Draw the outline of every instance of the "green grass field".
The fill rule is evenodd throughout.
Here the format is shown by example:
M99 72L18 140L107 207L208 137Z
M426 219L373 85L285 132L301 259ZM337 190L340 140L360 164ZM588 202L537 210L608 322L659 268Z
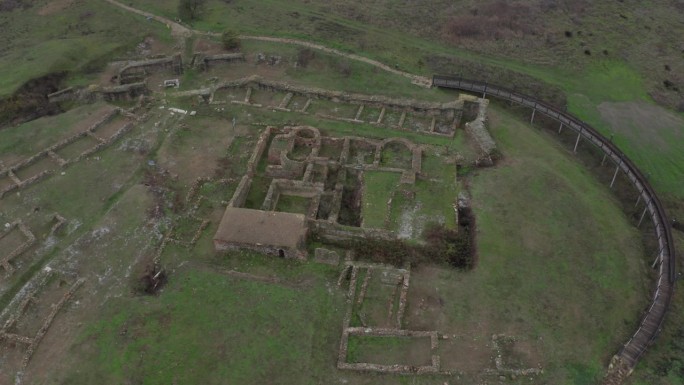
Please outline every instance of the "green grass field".
M447 302L447 323L456 330L487 319L485 329L504 330L536 340L542 338L547 362L544 380L550 383L593 383L599 379L608 359L631 333L640 310L647 302L647 283L639 236L611 196L606 186L600 184L547 136L518 121L506 112L497 109L491 112L491 130L507 160L495 168L478 171L470 181L477 224L478 267L470 273L445 273L438 287Z
M61 383L122 382L143 379L147 382L221 383L227 379L232 382L317 383L346 379L355 384L369 380L365 375L334 370L343 312L343 291L334 288L338 270L324 265L283 261L248 253L216 255L210 242L219 222L212 222L193 250L172 244L162 255L164 265L172 271L168 285L156 298L133 295L130 288L141 267L135 262L150 256L171 221L176 221L186 242L198 220L187 221L167 207L164 211L168 219L152 226L149 214L155 198L140 183L148 158L169 166L180 180L190 181L197 170L212 176L216 159L232 153L236 164L262 129L243 117L235 141L229 142L234 132L225 129L226 119L220 115L200 118L186 130L165 112L160 111L116 145L102 153L100 161L87 160L67 168L65 178L56 177L4 200L13 216L34 208L21 201L27 198L43 210L55 210L85 226L76 248L58 252L57 257L86 258L81 266L94 282L118 282L114 296L100 291L88 301L104 301L104 306L87 305L84 312L68 312L71 321L84 323L59 347L68 357L63 371L47 365L43 377L35 371L35 378L57 378ZM429 327L449 333L470 333L483 341L500 332L543 341L544 379L556 383L598 378L611 354L629 334L646 299L642 251L638 236L605 187L549 137L521 122L513 115L492 105L490 124L505 160L498 166L471 174L470 185L478 229L479 266L471 272L441 271L437 276L424 277L416 270L410 291L438 290L444 304L435 317L410 318L407 326L438 321ZM455 166L447 161L455 149L439 146L426 149L422 167L427 179L417 181L410 204L420 203L421 222L449 215L460 185L456 183ZM375 220L401 221L394 209L387 214L387 194L399 180L397 173L367 173L367 197L377 203L363 214ZM121 156L129 145L143 140L149 140L147 156ZM354 132L339 122L321 121L316 124L325 132ZM288 117L251 108L253 121ZM167 188L184 198L190 186L170 180ZM412 377L417 383L434 384L444 382L438 377ZM212 203L206 215L211 218L220 217L222 206ZM419 299L409 300L409 312L420 312ZM403 193L398 189L396 207L406 209ZM256 275L259 279L230 275L229 270ZM41 127L55 119L46 118L29 124ZM377 383L395 383L396 377L383 377ZM265 185L253 197L260 204ZM425 141L445 141L441 138L420 136ZM367 356L385 362L379 352ZM473 380L480 375L475 372L466 374ZM225 116L244 111L230 109ZM485 319L486 327L474 327ZM398 350L390 353L404 359ZM115 177L97 178L104 173Z
M251 282L209 271L191 270L177 273L159 298L137 297L114 299L106 306L108 310L101 321L90 326L74 349L82 360L78 369L64 381L74 384L88 384L98 380L113 383L136 381L154 384L175 382L213 384L261 382L265 383L298 384L311 383L312 363L319 363L328 354L317 349L322 344L320 327L324 328L339 315L335 309L340 297L329 295L320 281L301 288Z
M0 96L8 96L28 80L56 72L66 71L71 74L67 81L72 84L85 85L97 77L104 66L116 55L123 56L147 35L152 35L167 42L171 40L162 24L141 22L143 18L132 17L125 12L103 1L90 0L75 3L54 11L41 11L48 1L33 2L29 8L0 12L0 23L4 26L1 40L4 54L0 58L0 68L3 68L3 75L0 81Z
M531 128L515 114L492 104L488 125L504 157L496 167L476 170L456 182L454 164L446 160L458 151L470 159L469 143L460 131L451 139L368 125L322 120L315 116L228 105L221 112L190 99L158 94L165 104L199 111L185 129L153 104L150 118L112 146L38 184L0 200L0 224L22 218L38 235L39 244L17 265L19 272L0 282L0 304L6 305L30 277L49 263L67 273L89 279L74 304L58 316L29 367L26 383L62 384L121 383L444 384L445 377L377 376L335 370L345 295L335 287L338 271L328 266L275 260L251 253L215 254L211 239L236 183L200 189L207 197L197 214L213 220L192 250L173 243L161 256L171 278L162 292L152 297L135 295L131 288L167 229L176 222L186 242L199 220L186 218L173 197L184 197L196 176L242 174L261 124L306 124L319 127L326 136L361 135L374 138L401 137L434 147L422 158L425 178L395 191L389 212L387 202L400 174L368 172L363 216L367 227L385 227L417 238L426 222L443 222L452 227L453 202L459 191L470 191L477 227L478 266L470 272L431 267L412 271L407 326L467 335L486 348L493 334L502 333L534 342L531 355L542 362L545 373L531 382L558 384L597 384L611 357L634 331L652 285L648 268L652 256L615 196L548 133ZM568 110L609 136L642 168L675 217L684 216L684 114L673 111L683 100L684 68L677 36L683 35L681 4L662 0L646 4L523 1L505 5L488 1L446 2L282 1L210 0L202 18L191 25L198 30L298 38L372 58L399 69L427 76L438 70L487 80L511 70L566 93ZM136 57L136 45L149 35L171 50L181 46L163 25L99 0L40 2L0 13L0 97L8 97L32 78L67 71L63 86L96 83L108 61ZM296 46L243 40L243 52L283 55L282 67L261 69L263 77L314 87L442 102L453 100L455 93L415 87L409 80L364 64L317 51L306 67L293 67L301 49ZM97 103L76 107L63 114L0 130L0 165L8 166L67 136L106 107ZM676 295L663 333L638 367L627 384L675 385L684 383L682 298ZM174 19L177 1L132 0L126 3ZM368 352L353 339L350 346L351 358L382 356L385 347L394 355L401 344L371 344ZM172 173L171 181L161 186L145 186L150 160ZM207 85L208 76L192 69L181 78L183 90ZM255 207L262 203L268 180L257 178L248 200ZM69 220L61 235L47 237L54 212ZM257 67L240 63L224 74L233 77L250 75ZM483 378L472 366L458 381L478 384ZM285 199L279 209L303 211L302 199ZM190 54L195 37L187 39L184 54ZM684 236L675 230L679 249L684 248ZM0 371L0 383L15 374ZM233 117L239 119L235 132L229 125ZM440 57L454 62L440 66ZM531 383L525 377L510 383ZM161 218L149 214L157 207Z
M387 203L391 196L392 192L399 187L400 174L394 172L368 171L364 173L364 182L365 188L361 214L363 218L363 226L373 228L386 228L385 219L388 215L388 205Z

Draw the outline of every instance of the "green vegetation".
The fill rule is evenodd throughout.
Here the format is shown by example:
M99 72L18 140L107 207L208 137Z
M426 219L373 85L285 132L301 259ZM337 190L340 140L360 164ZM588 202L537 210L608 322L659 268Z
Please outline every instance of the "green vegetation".
M50 117L33 121L25 124L0 130L0 159L5 161L9 165L16 162L10 160L10 157L22 159L27 158L43 150L57 142L89 127L88 122L92 123L96 122L103 111L108 110L103 102L74 108L65 113Z
M182 20L186 20L193 21L198 19L204 14L206 7L207 0L179 0L178 7L178 15Z
M306 214L308 212L312 199L293 195L287 195L281 194L278 200L276 211L302 214Z
M513 323L532 338L542 338L546 343L557 347L547 352L549 361L558 362L557 372L548 376L550 383L574 382L573 376L587 376L585 372L576 370L578 365L591 372L591 379L598 379L613 350L633 332L633 322L647 297L641 286L645 280L639 236L603 186L559 149L556 143L500 110L493 110L491 129L505 158L516 158L515 164L480 171L472 179L472 190L478 233L479 265L473 274L460 276L458 285L447 292L459 292L454 300L453 318L465 320L483 316L493 322L498 319ZM497 309L497 315L491 314L492 309ZM488 289L472 291L475 287Z
M545 25L535 26L549 34L523 32L522 48L514 51L505 48L506 37L496 44L487 40L489 35L475 34L457 42L471 50L453 47L444 37L449 35L424 26L460 25L468 20L467 9L478 9L485 20L502 12L503 20L515 20L517 8L493 8L489 3L466 5L444 12L433 12L447 8L445 4L431 2L407 7L373 7L361 2L346 2L343 6L335 2L324 9L299 2L273 0L256 4L234 1L228 4L218 1L209 3L210 16L195 25L199 29L216 31L228 28L238 28L246 34L294 37L323 43L329 46L371 57L412 72L429 74L440 69L482 79L498 78L492 73L512 69L507 78L518 76L514 72L530 75L568 93L568 109L607 134L611 128L597 115L596 106L603 101L650 101L653 94L669 105L675 105L677 92L663 90L663 81L671 81L677 54L671 42L649 27L624 22L632 17L641 20L645 16L622 4L594 4L580 8L574 7L561 11L562 6L546 9L544 17L551 25L564 26L554 29ZM660 189L681 198L681 188L675 188L682 175L681 169L673 169L670 158L661 156L659 147L650 146L644 151L630 138L618 139L627 154L636 158L642 166L654 175L653 182ZM136 0L136 5L173 18L172 2L161 3L148 0ZM647 11L651 16L677 30L676 17L664 7L654 6ZM448 58L457 57L466 64L425 68L428 62L440 62L439 57ZM407 33L405 24L399 24L398 20L421 26L421 37ZM670 71L653 71L653 56L659 57ZM549 38L544 44L555 45L548 49L530 48L543 43L535 41L543 35ZM518 6L536 13L545 6L534 6L529 2ZM494 30L520 26L517 20L509 24L493 25ZM629 52L627 63L614 55L621 51ZM351 69L350 81L357 82L357 71ZM648 55L652 47L661 47L661 53ZM349 16L358 13L372 17L357 19ZM317 78L318 84L325 84L327 75ZM656 133L658 137L668 140L668 134ZM540 95L540 90L529 89L528 93ZM363 76L367 83L377 76ZM683 153L684 148L677 148L672 154ZM432 19L440 14L441 24ZM313 23L301 22L305 18L313 19ZM504 37L517 35L502 31ZM576 14L584 17L573 18Z
M240 48L241 43L238 34L233 30L227 30L222 33L221 37L221 41L224 49L229 50L235 50Z
M3 75L0 81L0 97L8 96L29 80L53 73L65 71L73 75L67 79L67 83L84 85L96 78L106 64L116 55L122 55L147 35L153 35L160 39L168 41L168 35L163 25L156 23L145 23L142 17L132 15L106 2L91 0L74 3L64 7L57 6L49 7L45 1L38 2L27 8L20 7L11 11L0 11L0 22L3 31L0 41L4 53L0 58L0 68L3 68Z
M406 327L472 336L486 347L494 333L504 333L537 343L531 350L545 370L538 382L587 384L599 381L610 357L631 333L648 298L650 254L613 195L547 134L531 129L512 114L492 105L490 127L504 157L497 167L471 170L455 181L456 152L471 160L473 154L462 130L452 139L374 126L324 120L316 116L231 105L197 105L197 99L173 97L171 92L161 97L170 105L199 111L179 122L152 104L149 117L119 142L35 185L1 199L0 224L21 218L37 233L39 244L0 286L0 304L4 305L46 264L88 278L78 303L55 318L65 334L48 334L36 356L64 358L31 363L26 383L274 383L368 383L368 375L335 370L344 302L343 293L334 287L339 270L323 265L282 261L251 253L214 253L211 238L238 181L205 184L199 191L199 207L186 206L183 200L196 177L239 178L263 124L301 124L319 127L325 136L361 135L373 138L402 137L431 147L424 153L422 174L414 186L398 185L399 173L367 172L363 214L365 226L395 230L408 242L355 244L362 258L395 257L398 265L416 257L420 238L433 223L444 224L445 245L427 237L443 259L455 242L454 202L459 192L469 188L477 224L478 268L466 272L425 263L413 270ZM17 110L34 108L33 100L68 85L107 84L110 74L101 72L109 60L139 57L139 44L146 36L169 48L183 42L188 57L201 39L214 39L226 49L241 48L249 58L258 53L283 57L279 67L244 62L210 74L219 78L253 75L319 88L442 102L454 100L455 92L417 88L409 80L360 62L298 46L238 38L237 33L300 38L379 60L395 68L425 75L443 71L525 87L526 92L562 104L567 93L567 109L608 135L649 175L654 186L680 214L684 171L684 118L655 104L676 107L684 88L677 36L682 35L678 6L656 2L636 10L630 4L597 2L581 6L532 1L507 4L468 0L455 7L444 1L376 5L365 1L207 0L206 9L182 7L205 2L136 0L125 3L193 23L193 28L218 33L175 42L166 26L98 0L18 2L0 3L1 44L0 115L14 119ZM104 104L98 103L0 131L0 159L6 167L31 155L87 124ZM634 384L681 384L684 376L682 302L677 296L663 334L633 375ZM212 221L194 248L172 243L162 254L162 264L170 271L168 285L155 297L133 296L130 290L171 225L180 239L188 242L200 222L188 212ZM349 361L417 362L397 353L414 347L406 339L351 337ZM259 209L271 180L256 176L247 204ZM376 376L373 383L443 383L445 378ZM208 74L189 69L181 78L183 90L207 86ZM283 195L277 209L303 213L308 199ZM63 234L47 237L55 212L68 218ZM400 151L387 151L380 160L384 166L407 161ZM356 107L318 103L322 113L337 108L350 118ZM255 94L254 99L277 103L283 95ZM479 383L481 372L464 372L462 381ZM376 307L384 318L387 302L372 297ZM38 162L19 176L26 177L47 165ZM397 120L399 113L388 111L387 120ZM379 112L368 108L364 116L376 117ZM684 248L684 240L678 232L678 247Z
M361 214L363 218L363 226L371 228L385 228L389 208L388 201L392 196L392 192L396 190L399 186L399 181L401 174L395 172L367 171L364 174L364 182L365 188Z
M186 270L176 273L160 297L151 301L148 297L127 297L110 300L100 321L88 327L76 348L80 356L79 373L65 378L69 384L89 384L96 380L111 383L119 383L137 379L152 383L174 382L210 384L272 382L299 384L310 383L310 364L325 356L316 351L322 343L319 328L329 328L339 316L332 306L340 300L329 295L321 282L301 288L243 280L218 273L199 270Z
M424 365L428 366L431 365L430 346L430 339L426 337L421 338L417 338L393 336L360 336L352 335L348 337L347 362L353 363L360 362L390 365L395 364L420 366Z

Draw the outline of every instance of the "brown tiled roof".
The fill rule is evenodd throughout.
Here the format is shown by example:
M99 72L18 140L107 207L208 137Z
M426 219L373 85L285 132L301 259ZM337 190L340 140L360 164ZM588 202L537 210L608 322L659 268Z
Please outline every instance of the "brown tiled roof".
M306 232L306 220L304 214L298 214L257 210L244 208L228 207L225 212L215 236L213 240L230 243L258 245L296 249L302 245Z

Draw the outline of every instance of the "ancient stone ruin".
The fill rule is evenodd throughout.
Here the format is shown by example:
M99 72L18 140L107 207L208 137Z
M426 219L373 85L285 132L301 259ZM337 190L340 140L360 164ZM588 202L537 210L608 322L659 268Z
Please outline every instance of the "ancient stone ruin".
M297 214L228 207L221 222L214 239L215 248L220 251L242 249L249 249L266 254L287 258L304 259L306 255L305 249L306 223L304 215Z
M242 247L288 257L305 258L306 254L303 246L308 230L315 230L318 235L328 240L347 240L369 238L393 239L397 236L386 230L359 227L360 223L350 226L341 222L340 213L343 202L343 195L354 196L352 206L359 206L362 195L362 176L364 171L381 171L401 174L400 183L413 184L421 170L422 147L402 138L393 138L378 140L349 136L339 138L322 136L317 128L308 126L286 126L280 128L269 126L260 135L247 165L247 172L242 178L229 203L214 241L217 250ZM255 177L270 179L269 187L263 201L250 208L245 207ZM276 212L279 202L286 196L303 198L308 201L305 212L297 214ZM404 164L386 164L381 161L383 151L390 146L398 146L410 155L410 161ZM257 167L264 157L266 161L265 170L259 174ZM348 188L350 178L356 186L355 193ZM322 149L326 150L326 156L321 153Z

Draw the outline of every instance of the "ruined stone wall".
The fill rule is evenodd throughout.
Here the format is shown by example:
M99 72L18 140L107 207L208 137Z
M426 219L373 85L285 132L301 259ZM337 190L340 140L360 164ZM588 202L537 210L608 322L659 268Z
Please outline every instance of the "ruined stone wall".
M230 207L243 207L244 205L250 189L251 188L252 178L250 175L244 175L241 179L228 205Z
M108 123L115 117L122 112L120 109L115 109L106 114L87 129L64 139L56 143L44 150L7 168L0 171L0 176L7 175L14 183L0 190L0 199L6 194L16 190L21 189L38 182L54 174L57 170L45 170L25 180L20 180L15 173L16 171L29 166L47 157L54 159L62 168L81 159L110 144L126 132L132 127L132 123L123 127L108 140L95 137L94 131L103 125ZM55 152L61 148L70 144L87 135L92 136L101 143L85 151L76 158L69 161L60 158Z
M324 240L330 242L343 241L364 240L369 238L387 240L396 240L396 234L390 231L381 229L372 229L357 227L345 226L327 221L316 220L312 220L308 222L308 224L311 231L314 232Z
M264 79L256 75L219 84L212 90L212 99L215 92L220 89L250 86L254 86L258 88L276 91L289 92L295 95L299 95L340 101L352 104L362 104L372 107L387 107L414 111L430 115L439 115L444 109L456 109L460 107L459 102L442 103L421 101L408 99L401 99L391 98L380 95L369 95L328 90L316 88L297 86L281 82Z
M268 144L268 140L274 127L269 126L261 133L255 146L255 148L247 164L247 174L252 177L256 174L256 170L258 163L262 156Z
M476 142L480 150L480 159L476 162L481 163L492 163L491 157L495 154L496 144L486 127L486 113L489 101L486 99L477 99L478 108L476 118L472 121L465 124L465 130Z
M56 92L47 95L49 103L55 103L72 100L76 99L77 95L77 90L73 87L68 87L68 88L60 90Z
M214 240L214 246L217 251L237 251L246 249L268 255L279 257L280 255L280 250L282 250L285 258L304 260L306 259L306 254L304 251L290 248L278 248L269 246L244 243L230 243L218 240Z
M173 56L147 60L129 62L129 64L125 66L120 70L118 75L119 83L122 84L126 83L130 79L137 79L141 76L145 76L148 72L156 72L168 69L172 69L177 74L182 74L182 56L179 54Z
M103 88L95 92L98 98L107 101L114 101L131 100L142 95L146 95L150 93L149 89L146 82L142 80L142 82L131 83L117 86Z
M243 53L234 53L218 54L212 55L201 52L195 52L191 60L190 66L198 69L206 70L212 65L226 63L241 62L245 62L245 57Z
M307 163L303 161L299 161L289 158L287 153L281 153L281 163L280 167L289 175L291 175L291 179L297 178L302 178Z

